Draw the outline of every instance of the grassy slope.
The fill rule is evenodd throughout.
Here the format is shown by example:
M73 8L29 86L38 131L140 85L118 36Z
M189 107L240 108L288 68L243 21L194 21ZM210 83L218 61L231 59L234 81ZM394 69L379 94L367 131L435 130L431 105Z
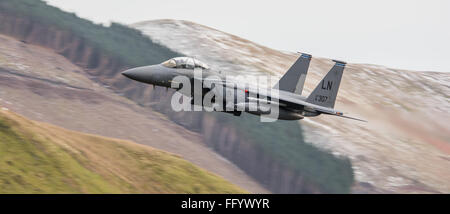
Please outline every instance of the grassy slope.
M126 141L85 134L67 130L51 125L29 120L9 111L0 110L0 193L244 193L244 191L221 178L195 166L177 156L161 151Z
M262 151L280 162L300 173L306 180L315 184L324 192L335 193L348 193L354 181L350 160L337 158L325 151L320 150L304 142L299 122L260 123L253 117L243 117L237 118L227 115L214 114L221 120L243 131L238 134L242 141L254 143L257 147L262 147ZM105 27L80 18L73 14L64 12L57 8L47 5L43 1L31 0L0 0L0 11L23 15L57 28L69 30L77 36L82 38L102 52L117 58L131 67L141 65L158 63L178 54L171 51L165 47L154 43L138 31L115 23L109 27Z

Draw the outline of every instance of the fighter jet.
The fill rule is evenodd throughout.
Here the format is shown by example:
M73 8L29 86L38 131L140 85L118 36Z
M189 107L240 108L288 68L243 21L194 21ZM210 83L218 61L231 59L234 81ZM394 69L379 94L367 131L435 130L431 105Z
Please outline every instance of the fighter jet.
M267 88L255 87L250 84L244 84L228 80L223 73L213 70L206 64L197 59L190 57L176 57L159 64L134 68L122 72L123 75L134 80L145 83L174 89L186 96L191 98L191 105L209 106L215 111L222 111L226 113L230 113L236 116L240 116L243 111L251 114L272 117L283 120L298 120L307 117L314 117L323 114L347 118L362 121L364 120L346 116L340 111L334 109L335 102L343 73L346 63L342 61L334 60L335 64L319 83L309 96L301 96L302 92L311 59L311 55L303 53L282 77L273 88ZM185 88L189 85L194 85L199 83L201 86L199 90L194 90L195 87ZM206 97L210 97L211 103L203 101ZM200 70L202 75L195 75ZM185 81L180 81L184 79L178 77L184 77Z

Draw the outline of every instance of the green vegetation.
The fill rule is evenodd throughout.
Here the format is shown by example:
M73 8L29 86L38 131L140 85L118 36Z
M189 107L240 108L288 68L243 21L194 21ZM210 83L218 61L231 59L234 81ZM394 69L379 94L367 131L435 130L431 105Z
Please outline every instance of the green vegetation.
M228 123L236 127L239 132L242 139L251 143L257 148L259 148L272 157L280 163L298 172L298 174L302 175L309 184L315 184L322 192L329 193L349 193L350 188L354 181L354 178L350 160L346 158L338 158L333 155L314 146L304 141L301 127L298 121L279 121L267 123L263 123L259 122L259 117L247 114L242 114L239 118L224 114L219 114L223 123Z
M0 111L0 193L244 193L244 191L221 178L206 171L174 155L130 142L73 132L47 124L30 121L13 113Z
M65 12L55 7L51 6L40 0L0 0L0 12L9 13L21 17L26 17L37 22L47 24L51 26L55 26L61 29L70 31L75 35L83 39L94 47L98 48L103 53L122 61L125 64L132 66L139 66L157 63L178 55L178 54L165 47L152 42L149 38L145 36L139 31L117 23L112 23L110 27L106 27L78 17L74 14Z
M300 175L304 177L306 182L317 185L323 193L349 193L354 178L350 160L342 158L338 158L305 142L303 138L300 123L291 121L280 121L273 123L260 123L255 116L244 114L239 118L219 113L214 113L213 117L218 117L218 121L223 121L230 126L235 127L239 130L239 137L242 141L251 143L273 159L296 171ZM28 17L32 20L70 31L76 36L82 38L101 52L110 55L130 67L157 63L179 54L171 51L165 47L154 43L138 31L119 24L114 23L109 27L95 24L87 20L81 19L74 14L64 12L57 8L48 5L44 2L39 0L0 0L0 12L10 13L14 15ZM71 163L73 167L80 170L80 178L75 182L83 182L83 178L91 182L90 187L100 192L107 190L114 192L118 190L109 185L95 187L93 182L104 183L101 176L94 174L90 171L75 164L81 164L84 160ZM48 161L43 155L24 153L30 155L28 159L30 163L37 160ZM9 135L11 142L18 142L22 139L21 135ZM159 180L158 183L165 182L166 186L170 186L172 181L170 176L166 176L166 180ZM183 189L178 191L196 192L193 190ZM0 162L2 170L6 162ZM53 166L54 170L62 168L59 166ZM14 178L8 178L8 182L13 182ZM19 180L28 177L23 174ZM173 168L163 169L170 172ZM171 164L165 164L168 168ZM61 182L60 188L64 188ZM5 177L2 173L0 177ZM36 159L33 157L41 157Z

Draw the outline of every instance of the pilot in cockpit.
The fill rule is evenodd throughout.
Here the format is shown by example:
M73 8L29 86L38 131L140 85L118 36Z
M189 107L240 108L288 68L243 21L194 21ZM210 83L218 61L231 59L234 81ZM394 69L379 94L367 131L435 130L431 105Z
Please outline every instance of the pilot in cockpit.
M210 67L206 64L196 59L189 57L176 57L171 59L170 59L162 63L163 66L170 68L178 68L189 69L200 68L206 70L210 69L208 68Z

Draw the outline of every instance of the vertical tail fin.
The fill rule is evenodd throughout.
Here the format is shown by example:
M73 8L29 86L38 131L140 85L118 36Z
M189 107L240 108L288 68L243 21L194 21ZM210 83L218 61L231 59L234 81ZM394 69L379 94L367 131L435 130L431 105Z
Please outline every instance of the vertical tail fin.
M335 103L338 91L343 73L346 63L341 61L333 60L336 64L332 68L326 75L309 96L306 101L314 104L330 108L334 108Z
M301 94L303 89L304 84L309 66L311 58L311 55L303 53L300 56L297 60L290 68L282 77L279 81L274 87L274 88L298 94Z

